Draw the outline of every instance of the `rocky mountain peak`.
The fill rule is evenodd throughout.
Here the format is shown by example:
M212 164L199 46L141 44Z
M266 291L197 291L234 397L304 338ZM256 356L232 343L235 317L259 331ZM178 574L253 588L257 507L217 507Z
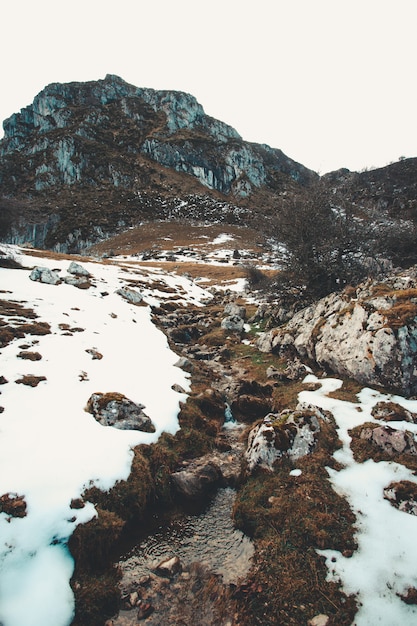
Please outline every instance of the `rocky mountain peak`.
M206 219L208 203L216 207L216 220L237 222L238 215L256 202L261 211L273 207L275 197L293 187L308 185L317 175L270 146L245 142L232 127L207 115L194 96L178 91L161 91L133 86L117 76L107 75L104 79L90 82L53 83L44 88L34 99L33 103L4 121L5 136L0 142L0 200L8 212L12 205L11 223L15 233L8 239L14 243L30 242L49 247L59 245L61 250L77 249L82 244L69 247L69 239L87 241L136 223L142 219L160 219L172 216L181 201L183 207L190 207L189 199L183 204L184 197L192 198L192 212L183 211L183 217ZM35 228L36 235L28 233Z

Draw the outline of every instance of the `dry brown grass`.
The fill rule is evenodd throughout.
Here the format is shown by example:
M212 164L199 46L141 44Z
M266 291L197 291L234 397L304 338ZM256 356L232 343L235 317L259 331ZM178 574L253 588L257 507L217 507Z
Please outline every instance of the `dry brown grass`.
M92 247L89 251L93 254L103 254L112 249L118 254L127 255L153 250L173 249L175 247L196 247L203 252L225 247L243 249L251 249L258 252L262 251L262 237L258 232L246 227L217 224L213 224L206 226L201 224L192 225L178 221L163 221L161 222L149 222L119 234ZM211 244L209 243L225 231L235 238L224 244Z
M45 376L25 375L19 379L15 381L18 384L23 384L27 386L36 387L40 382L45 381L47 380Z
M413 322L417 316L417 304L410 301L405 302L401 300L389 309L383 309L378 312L385 317L387 326L393 329L398 329Z

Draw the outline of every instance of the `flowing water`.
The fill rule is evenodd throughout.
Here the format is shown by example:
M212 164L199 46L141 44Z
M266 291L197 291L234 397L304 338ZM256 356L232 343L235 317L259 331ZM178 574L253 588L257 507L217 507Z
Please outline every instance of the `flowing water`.
M253 554L253 545L250 539L241 532L233 527L231 515L235 492L231 487L219 490L205 511L197 515L188 514L164 527L159 528L143 540L119 561L123 574L123 586L133 579L138 579L150 573L162 559L178 556L185 567L196 561L204 564L215 573L222 575L224 583L235 583L248 572Z

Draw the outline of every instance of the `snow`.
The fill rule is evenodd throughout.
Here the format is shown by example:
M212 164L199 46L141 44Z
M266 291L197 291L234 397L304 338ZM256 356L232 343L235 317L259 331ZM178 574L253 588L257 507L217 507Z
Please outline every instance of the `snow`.
M34 309L39 319L51 324L51 334L40 336L27 335L24 339L16 340L1 350L1 373L9 382L1 387L1 405L5 408L0 417L0 494L13 493L24 496L27 504L27 517L11 518L4 513L0 514L0 622L6 626L66 626L71 622L74 606L73 594L69 584L74 564L67 548L67 541L77 525L96 515L92 503L77 511L70 508L71 500L81 495L85 487L93 483L106 490L118 480L128 477L135 444L154 442L162 431L177 432L179 404L187 395L173 391L172 385L176 384L189 391L189 376L175 365L179 357L170 350L165 335L152 323L149 306L133 306L115 293L133 275L112 264L82 263L94 277L96 285L85 291L66 284L54 286L31 281L29 266L40 265L60 270L61 277L68 271L69 261L42 259L22 255L20 259L28 270L1 270L2 286L1 298L14 300ZM84 408L91 393L116 391L143 405L156 428L155 434L102 427ZM24 374L42 375L47 379L34 388L15 383ZM16 357L24 344L43 356L39 361L22 360ZM204 292L189 283L186 295L198 300ZM69 336L59 327L60 323L83 330ZM95 347L104 357L94 361L86 350Z
M406 594L409 587L417 587L417 544L415 540L417 532L417 517L401 511L391 505L383 496L383 490L393 481L407 480L417 484L417 478L410 470L394 462L376 462L369 460L363 463L356 463L349 446L351 440L348 430L364 422L385 423L373 418L371 414L372 407L379 401L395 402L412 412L417 412L417 401L378 392L366 388L359 393L357 404L331 398L325 395L330 391L335 390L341 386L341 381L334 379L318 379L311 374L306 377L305 382L317 382L322 385L317 391L301 391L299 398L301 402L307 402L332 412L337 424L339 437L343 444L342 450L336 452L334 456L344 467L339 471L328 469L329 475L333 488L348 501L357 518L356 529L357 550L349 558L334 550L322 550L317 552L325 557L329 573L328 580L340 581L345 592L357 596L359 609L354 622L354 626L395 626L417 624L417 607L405 603L398 595ZM390 422L390 427L416 432L416 426L410 423Z

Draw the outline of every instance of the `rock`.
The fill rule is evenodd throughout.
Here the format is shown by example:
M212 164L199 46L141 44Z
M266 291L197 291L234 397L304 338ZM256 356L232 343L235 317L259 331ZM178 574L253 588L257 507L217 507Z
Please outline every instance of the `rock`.
M187 372L189 372L193 369L193 365L191 361L186 357L180 357L176 362L174 365Z
M264 352L297 353L300 359L310 359L322 367L342 376L353 378L362 384L384 386L396 390L403 395L417 394L417 306L415 299L416 288L406 288L410 284L405 280L401 283L397 274L385 279L383 286L368 281L357 288L357 298L349 300L347 293L333 293L314 304L296 313L288 323L260 335L256 343L258 349Z
M104 357L103 356L100 352L98 352L96 348L91 348L84 350L89 354L90 354L93 360L100 360Z
M218 466L212 462L208 462L201 466L197 465L195 468L174 472L171 476L172 482L175 488L180 495L188 499L198 499L211 491L221 483L222 479L222 474Z
M252 472L258 467L272 472L274 463L285 455L294 461L312 452L315 448L320 430L320 421L328 421L327 415L315 406L299 404L294 412L286 410L278 414L268 414L263 421L255 426L249 433L247 448L244 454L248 473Z
M239 317L244 320L246 319L246 308L243 306L238 305L232 302L233 303L228 303L224 308L224 312L226 316L235 316Z
M89 278L91 275L88 270L78 263L72 261L69 266L68 271L69 273L77 276L81 276Z
M384 488L384 498L390 501L391 504L400 510L413 515L417 515L417 484L405 480L404 481L391 483L388 487Z
M395 430L388 426L379 426L373 427L371 426L365 427L360 430L360 438L370 442L378 447L384 452L391 456L405 453L413 455L417 455L417 451L413 434L408 431Z
M93 415L96 420L104 426L111 426L123 430L139 430L145 432L155 432L155 429L149 417L143 411L144 406L131 401L122 394L115 392L109 393L93 393L89 399L85 410Z
M328 626L330 623L330 617L324 614L320 614L307 621L308 626Z
M171 558L162 560L155 569L155 573L158 575L167 577L171 578L181 571L182 567L180 560L178 556L174 556Z
M413 423L417 423L417 414L410 412L400 405L396 403L392 402L378 402L372 409L371 413L374 418L384 420L389 422L392 421L405 421Z
M125 286L115 291L117 294L122 296L126 300L132 304L136 305L140 305L143 301L143 297L140 293L133 289Z
M32 271L29 277L32 281L35 281L47 284L56 285L60 284L62 282L57 272L46 267L36 266Z
M89 281L85 276L70 275L64 277L63 280L66 284L76 287L80 289L87 289L91 287L91 283Z
M225 330L237 332L242 332L244 327L244 320L240 317L236 315L232 315L234 316L229 316L223 319L221 323L221 328Z
M182 386L176 383L174 383L171 387L172 390L178 393L182 394L186 394L186 392Z

